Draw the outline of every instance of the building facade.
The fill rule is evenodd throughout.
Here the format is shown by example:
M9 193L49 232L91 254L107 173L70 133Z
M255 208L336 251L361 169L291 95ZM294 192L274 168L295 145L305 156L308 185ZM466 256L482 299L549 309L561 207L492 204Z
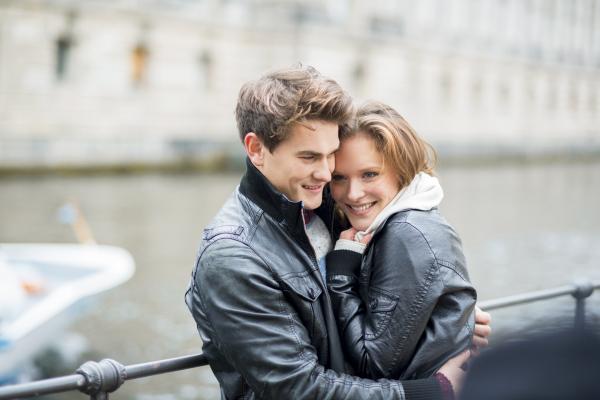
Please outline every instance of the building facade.
M273 67L288 66L300 61L335 79L357 99L375 98L394 106L422 136L447 154L468 154L600 152L600 0L129 0L7 0L0 2L0 167L11 168L173 163L233 148L241 150L233 113L239 89L244 82Z

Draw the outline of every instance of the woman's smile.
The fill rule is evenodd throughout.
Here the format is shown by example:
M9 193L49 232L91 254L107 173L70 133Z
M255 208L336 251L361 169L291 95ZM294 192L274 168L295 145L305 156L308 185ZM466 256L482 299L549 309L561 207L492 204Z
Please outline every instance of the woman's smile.
M347 204L346 205L349 209L350 212L356 215L363 215L369 212L370 210L377 202L373 202L361 205L357 205Z

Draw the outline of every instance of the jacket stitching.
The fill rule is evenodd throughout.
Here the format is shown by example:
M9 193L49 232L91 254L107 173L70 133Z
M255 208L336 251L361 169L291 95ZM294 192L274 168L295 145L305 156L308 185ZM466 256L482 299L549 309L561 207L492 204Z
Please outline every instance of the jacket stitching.
M455 265L447 261L441 260L437 260L437 263L441 266L451 270L456 274L464 281L470 284L469 280L464 277L457 269Z
M439 271L439 267L436 256L431 247L427 239L419 229L412 224L404 221L390 221L390 224L398 225L405 224L415 229L423 238L434 258L431 264L420 291L416 299L412 303L411 309L408 320L403 333L400 337L388 369L385 374L388 375L392 372L392 366L395 365L405 344L408 339L408 334L411 329L412 331L413 326L423 302L423 300L429 291L430 287L433 282L434 274Z
M399 357L408 339L410 331L413 329L416 318L422 311L423 300L427 294L434 280L434 275L440 270L437 268L437 264L434 260L431 265L427 274L425 280L417 297L412 303L411 309L408 320L403 333L400 338L396 347L389 367L385 374L388 375L392 372L392 366L396 364Z
M395 365L405 344L408 339L408 332L412 329L424 299L430 288L433 281L434 274L439 270L437 259L429 242L423 233L414 225L408 222L399 222L391 221L391 224L398 225L405 224L410 226L416 230L423 238L433 257L433 261L430 266L418 296L412 303L411 309L408 320L403 333L399 339L396 349L389 368L386 372L386 376L392 372L392 366Z
M408 210L408 212L405 217L403 221L390 221L390 224L398 225L402 224L406 224L414 228L418 232L419 232L427 244L431 252L437 263L443 266L452 270L462 278L465 282L470 283L460 272L456 270L456 266L452 263L448 261L438 259L429 242L421 230L414 225L408 221L408 219L412 210Z
M438 259L429 242L421 230L407 221L409 215L406 216L404 221L390 221L390 224L398 225L405 224L410 226L416 230L423 238L429 249L434 259L429 271L425 279L426 283L417 299L413 303L413 307L410 314L408 330L412 329L417 314L417 310L420 308L422 301L433 282L433 276L432 272L439 272L442 266L456 273L460 278L469 283L455 268L454 264L447 261ZM402 335L401 341L398 342L390 367L386 373L388 376L392 371L392 366L395 365L405 344L408 335ZM442 276L442 283L445 284Z
M468 329L472 336L473 334L474 336L474 330L472 329L471 328L468 320L465 324L466 328Z

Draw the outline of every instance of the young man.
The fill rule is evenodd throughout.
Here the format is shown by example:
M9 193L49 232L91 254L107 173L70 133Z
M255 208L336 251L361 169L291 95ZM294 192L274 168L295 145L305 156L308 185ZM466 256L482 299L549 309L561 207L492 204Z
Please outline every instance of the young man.
M323 190L334 168L334 154L339 145L338 126L349 119L353 111L352 99L338 84L309 67L273 71L243 86L239 96L236 114L239 132L248 154L247 171L240 184L205 230L198 250L196 263L186 295L186 302L197 324L206 357L221 386L222 399L410 399L442 399L442 390L437 378L413 381L365 380L348 375L329 298L323 277L325 265L319 261L331 247L329 232L333 219L332 203L322 204ZM458 384L459 367L468 357L468 352L444 366L448 378Z

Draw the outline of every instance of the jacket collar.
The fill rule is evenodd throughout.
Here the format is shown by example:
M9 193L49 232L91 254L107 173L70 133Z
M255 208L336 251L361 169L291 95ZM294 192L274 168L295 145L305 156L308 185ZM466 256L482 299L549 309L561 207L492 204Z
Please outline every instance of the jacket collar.
M262 209L266 213L278 222L288 226L294 233L304 233L304 221L302 215L303 204L301 201L295 202L291 201L285 196L274 188L266 178L252 163L248 157L246 159L247 168L246 172L241 181L239 191L250 200Z

